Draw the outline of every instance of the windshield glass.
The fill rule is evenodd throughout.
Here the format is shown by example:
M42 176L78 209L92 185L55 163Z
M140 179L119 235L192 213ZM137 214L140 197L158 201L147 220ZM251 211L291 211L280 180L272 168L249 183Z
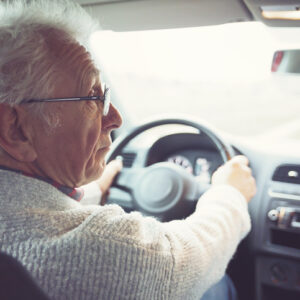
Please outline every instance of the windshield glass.
M117 92L128 117L135 122L140 122L150 117L165 113L188 114L204 119L220 130L237 135L281 136L300 139L300 78L296 75L280 75L271 73L271 65L274 52L279 49L300 48L300 43L297 44L294 37L299 35L299 29L285 28L268 28L260 23L251 22L247 23L235 23L208 27L132 32L114 32L102 31L95 34L92 40L93 48L104 69L109 76L113 89Z

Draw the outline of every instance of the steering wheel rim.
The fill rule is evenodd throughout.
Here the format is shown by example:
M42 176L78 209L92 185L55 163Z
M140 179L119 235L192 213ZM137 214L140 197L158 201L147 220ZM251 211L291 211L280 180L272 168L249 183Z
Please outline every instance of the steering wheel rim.
M139 176L134 175L137 169L122 170L114 182L113 186L125 191L132 196L133 210L138 210L148 215L153 215L157 217L162 216L162 221L169 213L174 216L166 219L182 218L180 211L184 212L184 206L187 202L183 203L183 199L187 198L193 200L193 208L198 197L207 189L209 185L199 188L195 186L200 184L195 182L195 177L189 174L180 167L172 165L169 163L157 163L147 167L140 168L139 172ZM181 117L173 116L171 117L153 119L138 126L133 129L128 133L115 140L112 148L107 157L108 162L114 159L121 154L125 146L134 138L145 131L152 128L170 124L188 126L198 130L199 134L203 133L208 136L213 143L220 154L224 163L234 156L234 152L231 146L208 124L204 121L190 117ZM170 193L164 198L154 191L154 195L158 197L158 201L154 196L151 198L142 195L149 195L146 189L138 190L147 181L148 186L153 190L153 184L149 185L149 181L157 181L155 177L159 177L161 181L170 188ZM171 183L167 181L171 176L171 172L176 174ZM174 189L181 190L176 194L174 194ZM117 200L112 202L123 206ZM190 213L190 211L182 214L185 216ZM131 187L128 186L131 181ZM177 186L183 186L179 189ZM176 207L177 212L174 213ZM163 190L162 193L166 194ZM159 205L156 207L153 205Z
M171 124L184 125L192 127L199 130L199 134L202 131L213 141L222 157L224 163L229 160L234 156L234 152L232 148L220 135L216 133L216 129L214 129L208 124L204 121L189 116L187 117L178 117L174 117L162 118L156 118L152 120L146 122L139 125L133 129L128 133L115 140L109 153L107 157L107 162L111 161L117 157L122 149L134 138L141 133L149 129L160 126L165 125Z

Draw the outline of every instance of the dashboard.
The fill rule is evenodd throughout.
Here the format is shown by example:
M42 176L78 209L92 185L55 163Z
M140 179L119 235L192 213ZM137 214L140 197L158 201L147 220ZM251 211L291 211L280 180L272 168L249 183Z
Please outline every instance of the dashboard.
M246 239L242 242L236 255L229 269L230 274L240 290L238 291L241 298L246 300L259 299L268 300L287 299L291 300L300 299L300 162L300 144L296 141L279 141L236 138L228 135L227 139L234 149L235 154L242 154L248 157L257 185L257 193L248 206L252 221L252 230ZM193 132L167 132L159 136L152 133L143 133L134 139L123 149L124 167L129 169L136 167L148 167L160 162L169 162L181 167L194 176L198 177L201 182L210 183L212 173L224 162L221 155L209 138L204 134L197 134ZM248 275L242 278L240 269L247 270Z

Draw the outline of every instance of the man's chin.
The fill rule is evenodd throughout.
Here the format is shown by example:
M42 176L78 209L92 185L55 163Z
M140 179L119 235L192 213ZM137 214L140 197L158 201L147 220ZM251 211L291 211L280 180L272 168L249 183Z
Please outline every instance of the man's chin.
M82 178L80 182L77 185L77 187L84 185L86 185L90 183L99 179L103 173L104 169L106 165L105 160L104 162L99 163L97 167L91 168L85 172L84 178Z
M102 163L101 161L99 165L98 163L98 166L94 168L94 170L90 173L90 177L89 175L87 179L89 182L87 183L90 183L91 182L99 179L103 173L106 166L106 162L104 161L102 161Z

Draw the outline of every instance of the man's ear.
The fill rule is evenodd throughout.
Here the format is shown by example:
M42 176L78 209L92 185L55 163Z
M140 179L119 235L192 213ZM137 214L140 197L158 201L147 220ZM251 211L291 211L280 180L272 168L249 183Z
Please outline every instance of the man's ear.
M0 145L5 152L11 156L11 157L20 162L32 162L36 159L37 155L30 138L31 136L31 127L29 127L26 121L26 116L27 112L23 108L19 106L13 107L6 104L0 104Z

